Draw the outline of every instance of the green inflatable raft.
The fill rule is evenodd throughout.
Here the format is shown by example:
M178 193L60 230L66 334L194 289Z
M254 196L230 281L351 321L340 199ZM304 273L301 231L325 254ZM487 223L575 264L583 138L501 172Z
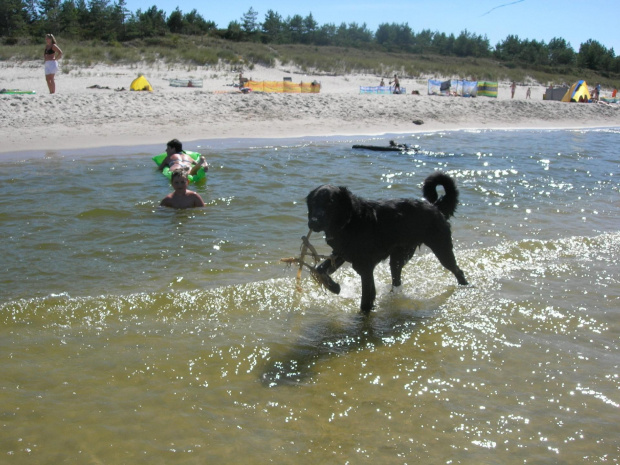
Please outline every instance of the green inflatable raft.
M32 90L28 91L27 90L13 89L0 89L0 94L16 95L27 94L36 94L36 91Z
M188 180L193 183L197 183L206 182L206 172L202 166L195 175L188 175ZM151 158L157 165L159 167L167 155L165 151L162 153ZM200 158L201 154L197 152L187 151L182 152L197 161ZM171 180L171 176L172 174L169 167L165 167L162 172L163 175L167 177L168 180Z

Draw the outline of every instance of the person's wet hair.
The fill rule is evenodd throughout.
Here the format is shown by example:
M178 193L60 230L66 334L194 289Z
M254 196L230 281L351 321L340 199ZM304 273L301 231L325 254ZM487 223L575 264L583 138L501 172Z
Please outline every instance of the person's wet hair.
M175 138L168 142L166 146L171 147L178 153L182 152L182 144L179 140Z
M177 177L182 177L187 180L188 180L188 173L189 169L187 167L184 167L173 170L171 174L171 182Z

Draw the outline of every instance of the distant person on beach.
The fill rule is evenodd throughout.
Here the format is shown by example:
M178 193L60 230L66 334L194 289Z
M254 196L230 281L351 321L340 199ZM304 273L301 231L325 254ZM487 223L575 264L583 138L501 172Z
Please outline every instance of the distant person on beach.
M531 99L531 89L529 86L526 92L526 99Z
M187 170L181 169L173 170L171 177L171 184L174 190L173 192L169 194L160 202L160 206L181 209L200 207L204 207L205 205L204 201L198 193L188 190L189 181L187 175Z
M246 85L248 81L248 79L244 77L242 72L240 72L239 75L239 88L243 88L247 86Z
M382 78L379 85L380 87L384 87L385 86L384 79Z
M394 84L394 94L400 94L401 92L399 80L396 74L395 73L393 81L390 81L389 83L391 86L393 82Z
M45 38L46 42L46 46L44 52L44 67L46 80L50 94L55 94L55 74L59 71L58 59L62 58L63 53L57 44L55 37L51 34L46 34Z
M204 156L201 156L198 161L195 160L191 157L183 152L182 143L177 139L173 139L167 143L166 150L167 155L159 166L160 171L169 166L170 171L181 170L187 171L187 174L195 174L202 167L204 167L205 171L208 171L208 164Z
M516 83L513 81L510 87L511 91L511 99L514 98L516 87Z

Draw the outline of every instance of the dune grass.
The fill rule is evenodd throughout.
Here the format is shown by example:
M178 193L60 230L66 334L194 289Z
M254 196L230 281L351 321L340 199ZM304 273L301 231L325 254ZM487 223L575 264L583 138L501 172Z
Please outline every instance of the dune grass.
M575 82L578 78L599 82L604 86L616 86L615 80L598 75L591 71L571 68L561 69L532 69L487 58L461 58L449 56L396 53L347 47L322 47L302 45L279 45L248 42L233 42L209 36L183 36L171 34L163 37L137 40L121 43L117 42L105 43L97 41L79 42L57 38L71 68L92 66L97 63L112 64L151 64L162 62L169 65L181 65L192 68L252 70L256 64L271 67L278 65L296 67L307 73L339 75L362 73L388 78L397 73L401 78L422 79L428 76L474 80L513 81L524 84L537 82L544 85ZM0 45L0 61L25 61L41 59L44 44L23 38L13 45Z

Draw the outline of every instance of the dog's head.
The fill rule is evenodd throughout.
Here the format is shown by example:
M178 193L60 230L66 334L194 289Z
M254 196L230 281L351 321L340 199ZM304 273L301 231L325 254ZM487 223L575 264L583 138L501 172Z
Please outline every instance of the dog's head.
M307 196L306 200L308 211L308 225L310 229L316 232L324 231L328 233L333 233L344 228L351 218L353 212L352 195L346 187L338 187L330 185L322 185L311 191Z

